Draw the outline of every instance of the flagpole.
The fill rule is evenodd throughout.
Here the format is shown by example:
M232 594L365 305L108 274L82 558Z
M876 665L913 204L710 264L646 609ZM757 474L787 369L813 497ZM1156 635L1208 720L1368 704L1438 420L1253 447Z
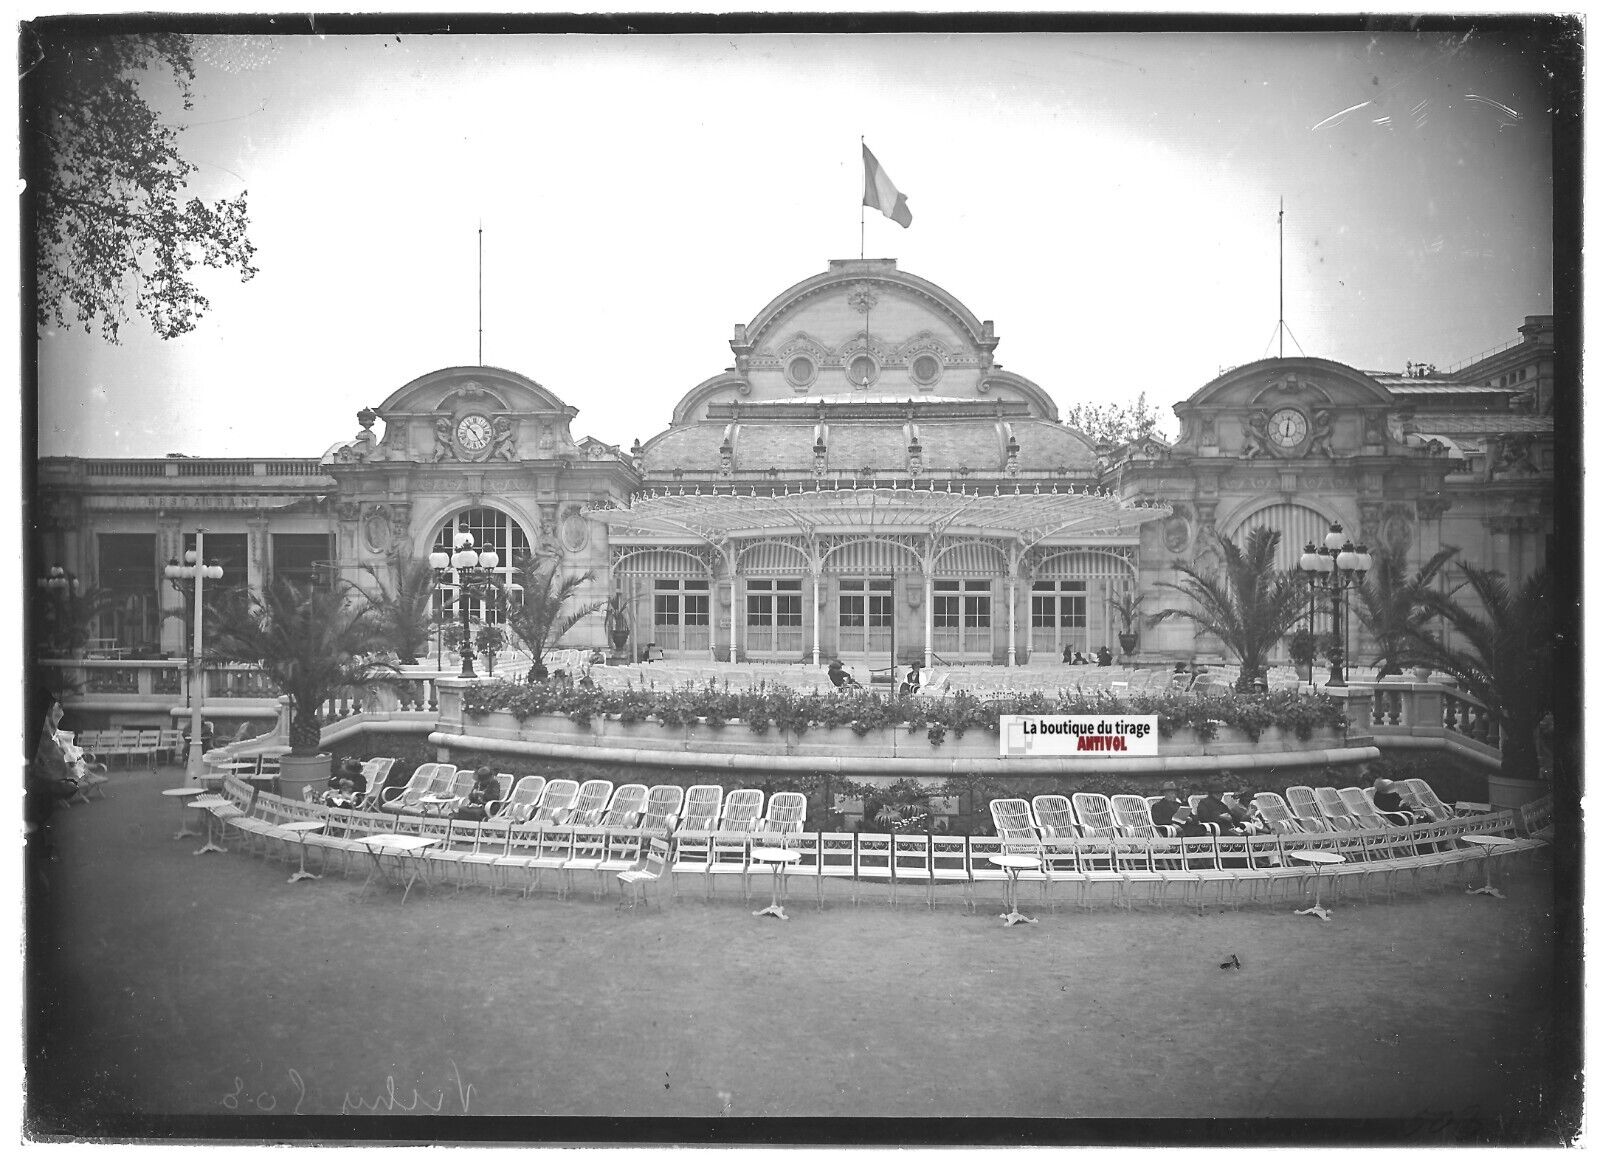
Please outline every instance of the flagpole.
M482 258L482 232L481 219L478 228L478 358L477 362L478 366L483 366L482 340L483 336Z
M1284 304L1283 299L1284 295L1283 266L1283 228L1284 206L1282 197L1280 197L1280 209L1278 222L1279 228L1279 301L1280 305L1279 328L1279 359L1283 359Z
M864 260L864 243L865 195L863 194L860 210L860 251L859 258ZM863 152L863 168L865 154L864 139L864 135L860 135L860 142Z

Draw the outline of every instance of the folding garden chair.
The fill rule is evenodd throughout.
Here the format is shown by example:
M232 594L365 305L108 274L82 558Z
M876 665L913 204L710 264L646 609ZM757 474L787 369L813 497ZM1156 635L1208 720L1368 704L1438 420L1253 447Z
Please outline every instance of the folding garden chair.
M587 826L599 824L612 794L614 785L612 781L603 779L591 779L584 782L579 789L577 797L569 816L564 822L577 826Z
M641 867L623 870L617 874L619 882L628 890L628 896L618 907L634 908L642 902L648 907L648 885L660 881L665 874L669 857L669 843L660 835L650 835L644 861Z
M1073 794L1071 798L1075 816L1081 832L1085 835L1110 835L1116 831L1116 823L1109 799L1104 794L1079 792Z
M677 826L684 799L684 789L676 785L656 785L649 789L640 825L641 829L649 833L667 835Z
M1173 832L1159 830L1151 818L1149 802L1142 796L1127 794L1118 794L1110 797L1110 805L1118 831L1123 835L1137 837L1153 837L1159 835L1169 835Z
M927 833L901 832L891 833L891 864L894 885L905 884L927 883L927 906L933 908L933 886L930 837Z
M891 848L892 840L888 834L868 833L857 833L856 837L855 854L855 878L852 882L852 905L858 904L860 887L867 881L881 881L890 885L892 905L894 888Z
M687 789L683 803L679 829L692 832L709 832L714 831L721 812L723 790L720 785L694 785Z
M542 790L538 803L530 816L529 823L539 826L558 826L567 822L571 811L578 798L579 788L577 781L569 779L556 779L548 782Z
M545 776L531 775L518 779L509 794L502 799L488 805L488 819L501 820L511 823L524 823L530 818L546 785Z
M749 832L754 830L760 817L765 795L760 789L739 789L729 793L723 803L717 829L721 832Z
M770 833L797 833L802 830L806 816L807 800L803 792L775 792L767 803L766 815L758 830Z
M429 762L421 764L413 771L406 784L401 787L380 788L379 807L387 812L401 812L415 805L433 785L435 776L441 764Z
M1322 833L1330 830L1330 824L1324 817L1313 791L1309 786L1297 785L1286 788L1284 794L1289 807L1304 833Z
M1055 794L1044 794L1033 797L1032 804L1034 819L1040 833L1043 837L1066 836L1077 836L1078 828L1071 802L1066 796Z
M643 783L630 783L616 788L605 811L600 820L601 825L608 828L635 828L639 823L645 806L648 790Z
M1291 811L1288 805L1278 793L1270 792L1257 792L1253 801L1263 821L1271 833L1283 835L1297 834L1302 830L1299 822Z
M1313 788L1313 796L1323 818L1332 830L1348 830L1359 826L1350 809L1340 797L1337 789L1326 786Z
M818 904L820 909L825 903L825 883L827 879L852 879L855 875L857 834L849 832L820 832L819 837Z

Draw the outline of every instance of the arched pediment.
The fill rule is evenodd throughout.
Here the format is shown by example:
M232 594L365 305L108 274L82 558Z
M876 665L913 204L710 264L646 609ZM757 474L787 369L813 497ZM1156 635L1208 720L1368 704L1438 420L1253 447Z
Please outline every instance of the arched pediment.
M919 305L929 313L937 329L951 329L962 344L987 353L996 345L992 331L952 295L930 281L898 270L893 259L834 260L827 271L810 277L787 288L762 308L748 324L738 327L732 345L736 354L746 354L771 343L785 321L819 298L837 298L848 303L852 296L881 299L888 294Z
M576 415L577 411L538 383L516 372L492 367L464 366L436 370L414 379L390 395L376 410L380 417L456 411L465 406L477 406L483 410L505 413Z
M1393 406L1395 398L1381 383L1353 367L1325 359L1303 357L1286 359L1268 358L1225 371L1190 397L1180 408L1193 409L1240 407L1269 408L1280 403L1297 403L1307 407Z

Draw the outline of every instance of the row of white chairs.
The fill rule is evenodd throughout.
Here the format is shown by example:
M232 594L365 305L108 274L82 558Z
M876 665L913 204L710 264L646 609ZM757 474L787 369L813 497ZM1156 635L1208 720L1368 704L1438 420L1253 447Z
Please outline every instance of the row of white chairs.
M97 730L85 730L76 733L76 744L100 762L109 764L113 759L123 759L130 767L136 758L153 766L163 757L173 761L181 755L184 745L182 732L175 728L109 728Z
M558 897L570 896L579 877L593 877L592 894L601 899L612 877L635 886L669 876L676 896L685 878L699 883L703 897L715 899L718 884L736 880L746 900L774 870L756 851L767 846L791 849L798 859L782 873L785 886L809 885L820 909L826 902L826 883L836 882L856 904L874 883L887 890L891 906L908 889L935 907L938 884L957 884L969 909L981 884L1001 885L1007 875L992 859L1005 854L1033 854L1040 866L1018 874L1054 907L1056 885L1074 888L1078 905L1092 907L1097 891L1128 908L1137 888L1153 903L1166 903L1174 886L1182 889L1184 901L1204 908L1207 886L1216 885L1219 899L1271 898L1278 889L1304 896L1309 877L1320 873L1292 858L1294 851L1333 851L1345 860L1324 874L1332 887L1355 880L1365 896L1379 879L1392 894L1402 873L1419 889L1424 874L1466 869L1484 853L1458 841L1465 835L1499 835L1509 839L1504 855L1530 851L1544 842L1528 832L1539 815L1506 811L1377 831L1364 829L1298 835L1212 836L1193 838L1121 835L947 836L918 833L780 832L679 830L669 837L640 827L458 820L443 816L389 816L264 796L252 811L248 784L229 780L229 823L253 832L264 848L276 842L287 861L300 845L343 855L345 872L371 854L362 837L388 831L430 839L420 861L430 874L457 887L519 888L526 898L549 883ZM320 819L324 830L307 836L281 827L297 819Z

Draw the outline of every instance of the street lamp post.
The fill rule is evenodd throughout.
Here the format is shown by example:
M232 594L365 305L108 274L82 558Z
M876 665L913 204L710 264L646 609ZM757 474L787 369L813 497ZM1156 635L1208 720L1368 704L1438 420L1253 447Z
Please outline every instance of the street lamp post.
M473 664L474 654L471 647L467 593L469 585L491 580L493 570L499 565L498 555L491 547L480 552L474 549L474 537L463 532L456 537L454 554L448 554L439 549L429 554L429 562L439 582L444 583L453 569L457 577L457 600L462 630L461 656L462 660L461 678L477 678Z
M190 738L187 765L188 782L199 783L203 767L203 666L202 662L203 622L203 583L207 580L221 580L224 568L214 562L205 563L203 553L204 529L196 528L195 549L185 552L182 565L175 559L170 559L164 570L165 577L193 606L189 687L190 697Z
M1342 687L1347 686L1345 676L1347 619L1344 612L1345 592L1361 584L1372 563L1372 558L1365 545L1353 545L1345 535L1340 523L1332 523L1321 547L1313 543L1307 544L1300 560L1299 570L1314 591L1321 590L1329 593L1333 620L1332 633L1336 644L1331 653L1327 687Z
M38 643L36 649L59 648L63 655L70 655L72 648L72 633L75 620L73 607L79 591L78 577L58 564L49 567L43 576L36 579L36 584L49 601L54 632L49 642Z

